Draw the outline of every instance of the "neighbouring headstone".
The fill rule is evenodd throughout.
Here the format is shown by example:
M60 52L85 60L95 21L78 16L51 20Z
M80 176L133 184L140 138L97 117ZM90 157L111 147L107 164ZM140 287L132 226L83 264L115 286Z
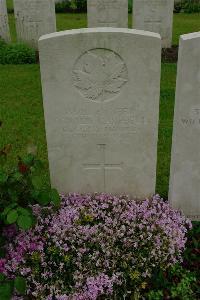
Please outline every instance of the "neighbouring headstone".
M55 32L56 30L55 2L54 0L14 0L14 7L16 23L17 36L19 41L25 42L31 46L37 48L38 46L38 41L39 37L45 34Z
M7 9L6 0L0 0L0 38L1 38L7 42L10 42L11 38L10 39L10 34L8 18Z
M110 27L127 28L128 26L128 0L87 0L87 9L88 27Z
M174 0L133 0L133 20L134 28L154 32L160 33L162 40L162 47L167 48L171 47L172 40L173 18Z
M149 196L155 192L159 103L161 41L159 35L154 33L146 33L129 29L105 28L97 28L95 29L87 29L73 30L47 35L39 39L39 46L47 140L51 179L52 185L62 192L109 192L117 194L128 193L137 197Z
M171 167L169 199L174 208L182 209L185 214L193 220L200 220L200 33L191 33L193 34L181 35L180 41L177 81L173 135L172 158Z

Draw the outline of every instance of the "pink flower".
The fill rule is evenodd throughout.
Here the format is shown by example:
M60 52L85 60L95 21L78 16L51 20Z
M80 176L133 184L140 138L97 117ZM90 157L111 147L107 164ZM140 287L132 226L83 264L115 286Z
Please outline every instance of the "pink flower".
M118 197L106 194L81 195L73 193L62 197L61 209L55 213L51 207L43 209L38 206L34 206L34 213L38 219L35 227L27 231L20 231L13 236L11 229L7 230L7 236L12 235L12 239L8 239L6 259L0 260L0 269L12 279L20 274L27 277L27 296L33 296L38 299L51 300L54 294L58 300L94 300L112 296L116 289L120 287L125 291L129 278L126 271L128 266L130 270L139 272L141 280L150 277L155 268L166 268L182 260L181 255L185 247L187 230L191 227L191 222L178 211L174 210L157 195L152 198L141 201L132 200L127 196ZM45 214L48 209L49 215Z
M0 262L0 273L5 273L5 269L6 259L2 259L1 257Z

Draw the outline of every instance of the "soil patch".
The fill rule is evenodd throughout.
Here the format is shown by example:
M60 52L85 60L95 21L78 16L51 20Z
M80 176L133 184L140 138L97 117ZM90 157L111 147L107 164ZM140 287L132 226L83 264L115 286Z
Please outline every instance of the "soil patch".
M177 62L178 58L178 51L179 47L176 45L174 45L170 48L162 49L162 62L175 63Z

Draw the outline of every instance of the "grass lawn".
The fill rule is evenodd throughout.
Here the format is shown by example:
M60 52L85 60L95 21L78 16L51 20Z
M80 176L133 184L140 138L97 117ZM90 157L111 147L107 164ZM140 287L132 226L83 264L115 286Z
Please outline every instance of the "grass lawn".
M12 149L8 158L7 165L13 167L17 160L17 156L24 156L27 152L27 147L33 145L37 145L38 149L38 156L45 162L44 181L48 179L48 167L45 137L42 101L40 80L39 65L20 65L16 66L12 65L8 65L2 66L1 64L0 69L0 120L3 124L0 128L0 149L6 144L12 144Z
M0 119L2 122L2 126L0 129L0 148L6 144L11 144L14 150L9 154L8 165L12 165L19 155L23 156L26 152L29 145L37 145L38 149L38 155L45 163L44 180L48 180L48 166L46 145L41 91L39 65L23 65L21 66L7 65L0 67L0 108ZM176 64L162 64L162 71L160 113L160 126L159 131L157 185L157 192L166 198L168 191L169 170L170 158L172 123L173 115L174 97L176 70Z
M184 14L180 13L182 14L174 14L173 38L173 45L177 45L179 40L179 36L182 34L194 32L196 31L200 31L200 14ZM57 30L59 31L69 29L83 28L87 27L87 18L86 14L77 14L73 13L75 14L57 14ZM11 30L12 40L16 42L16 35L14 18L13 14L9 14L9 21ZM129 15L129 26L131 29L131 15Z

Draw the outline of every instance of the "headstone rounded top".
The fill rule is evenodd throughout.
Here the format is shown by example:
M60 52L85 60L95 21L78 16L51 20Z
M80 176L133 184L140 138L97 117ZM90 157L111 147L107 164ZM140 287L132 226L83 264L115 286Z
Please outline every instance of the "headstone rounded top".
M161 38L160 34L153 32L146 31L142 30L133 29L121 28L103 27L100 27L96 28L85 28L68 30L56 32L51 33L43 35L39 38L39 41L43 41L43 40L55 38L72 35L84 34L84 35L88 33L88 34L97 33L95 34L106 33L124 33L142 37L147 38L149 37L161 40Z
M200 32L192 32L194 33L184 34L180 36L180 40L184 40L184 41L193 39L200 38Z

